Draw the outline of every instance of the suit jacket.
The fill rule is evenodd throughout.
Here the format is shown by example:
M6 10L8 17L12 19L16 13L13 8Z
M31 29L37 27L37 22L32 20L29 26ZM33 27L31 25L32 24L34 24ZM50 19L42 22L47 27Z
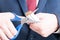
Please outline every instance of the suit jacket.
M0 12L12 12L18 15L25 16L25 12L29 11L28 10L27 7L26 0L0 0ZM60 15L60 0L39 0L39 2L37 8L39 8L36 13L44 12L45 13L52 13L56 15L60 26L60 17L59 19ZM24 24L21 30L21 31L18 36L15 40L56 40L55 36L53 34L46 38L45 38L33 31L29 28L29 25L25 24ZM17 21L13 21L14 25L17 26L19 24L21 24Z

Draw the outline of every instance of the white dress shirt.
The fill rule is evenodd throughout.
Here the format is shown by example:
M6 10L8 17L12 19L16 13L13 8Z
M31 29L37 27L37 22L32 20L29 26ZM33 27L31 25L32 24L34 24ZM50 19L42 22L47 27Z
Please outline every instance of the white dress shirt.
M36 7L38 4L39 0L36 0Z

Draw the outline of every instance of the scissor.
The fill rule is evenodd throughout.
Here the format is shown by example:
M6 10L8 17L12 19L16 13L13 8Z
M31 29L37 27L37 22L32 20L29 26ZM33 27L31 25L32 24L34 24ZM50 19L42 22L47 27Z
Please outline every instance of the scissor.
M18 28L16 28L18 32L17 35L16 35L10 40L15 40L15 39L18 35L20 31L23 26L24 23L27 23L27 21L34 22L38 22L34 20L34 21L26 17L21 17L15 14L14 13L15 17L14 19L11 19L11 21L20 21L22 23L16 27ZM34 13L38 10L38 8L31 13L31 14Z

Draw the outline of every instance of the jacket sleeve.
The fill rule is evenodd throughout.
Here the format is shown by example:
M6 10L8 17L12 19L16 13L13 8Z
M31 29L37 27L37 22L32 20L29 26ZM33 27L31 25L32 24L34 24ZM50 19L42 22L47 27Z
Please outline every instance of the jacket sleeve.
M60 25L60 0L57 0L57 5L55 9L54 14L56 15L58 22L58 28ZM59 27L58 30L56 31L59 33L60 33L60 29ZM59 32L58 32L58 31L59 31Z
M59 27L60 25L60 0L57 0L57 3L54 14L57 16L58 22Z
M53 13L56 15L58 22L58 26L60 26L60 13Z
M58 13L53 13L56 15L58 23L57 27L58 25L58 27L54 33L60 34L60 14Z

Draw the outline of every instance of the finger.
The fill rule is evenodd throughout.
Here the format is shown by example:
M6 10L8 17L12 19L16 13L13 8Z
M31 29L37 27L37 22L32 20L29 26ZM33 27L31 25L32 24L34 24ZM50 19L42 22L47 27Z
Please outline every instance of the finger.
M39 27L38 27L37 23L32 23L34 24L30 24L30 28L35 31L39 31Z
M2 39L3 40L9 40L2 30L0 28L0 35L1 39L0 40Z
M32 30L41 35L44 35L42 32L41 28L38 27L41 27L36 24L36 23L34 24L30 24L30 26L29 26L31 30ZM38 22L38 24L39 24L39 23Z
M10 12L3 12L5 13L0 13L0 17L2 17L12 19L16 16Z
M17 31L12 22L11 22L8 18L5 22L8 27L8 28L12 34L13 35L14 35L18 32Z
M11 13L10 12L7 12L5 15L3 12L0 16L3 18L0 21L2 23L2 21L5 21L3 23L5 22L6 25L6 24L11 33L14 35L17 33L17 31L11 21L10 21L10 18L14 18L14 15ZM3 17L2 16L3 16ZM6 19L5 19L6 18Z
M1 38L0 36L0 40L3 40Z
M28 11L27 13L26 11L26 16L30 15L32 12L33 11Z
M8 38L12 38L14 36L12 34L7 27L7 26L8 25L4 24L0 26L2 27L1 28L8 37Z
M31 24L30 29L39 34L41 33L41 31L38 27L34 26L33 27Z
M1 40L1 37L0 39Z

